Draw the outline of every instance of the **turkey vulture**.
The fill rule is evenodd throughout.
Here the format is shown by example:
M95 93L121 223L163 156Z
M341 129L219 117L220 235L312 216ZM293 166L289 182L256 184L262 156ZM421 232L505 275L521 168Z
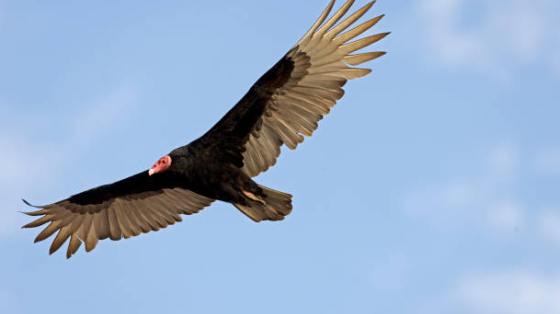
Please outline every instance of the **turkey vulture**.
M100 239L118 240L161 229L182 220L181 214L194 214L218 200L231 203L244 214L256 222L264 220L281 220L292 211L291 195L259 185L251 179L274 165L284 144L292 150L318 127L318 123L344 94L343 87L348 80L368 75L372 70L353 67L382 56L384 52L353 53L382 39L390 33L382 33L349 42L375 25L384 15L378 16L352 29L346 30L370 9L374 2L369 3L337 24L355 1L349 0L331 17L327 20L335 1L333 0L310 29L294 47L253 85L245 96L216 124L206 134L185 146L179 147L160 159L149 169L115 183L96 187L50 205L34 206L40 210L25 213L39 218L23 227L31 228L50 223L36 238L35 242L41 241L58 232L50 248L50 254L56 251L70 238L66 257L70 258L84 241L87 253L95 248Z

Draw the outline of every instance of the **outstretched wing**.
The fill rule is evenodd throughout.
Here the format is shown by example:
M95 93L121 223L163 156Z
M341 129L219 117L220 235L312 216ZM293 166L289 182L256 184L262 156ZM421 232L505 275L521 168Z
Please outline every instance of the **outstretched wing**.
M24 226L24 228L38 227L47 223L51 223L36 237L35 242L42 241L59 231L50 248L50 254L59 249L69 237L70 239L67 251L67 258L71 257L78 249L83 241L88 252L95 248L99 240L107 239L118 240L161 229L178 222L182 221L180 214L193 214L210 205L214 200L198 194L179 186L173 176L163 173L151 177L146 171L109 185L105 185L80 193L59 202L49 205L36 207L41 210L25 213L31 216L42 216L36 220Z
M343 5L332 17L324 23L334 4L333 0L310 30L282 59L256 82L245 96L209 131L200 140L208 145L218 145L225 157L251 177L265 171L276 163L282 144L294 149L304 140L304 136L309 137L318 128L318 123L344 94L343 87L349 79L358 78L369 74L372 70L352 67L382 56L385 52L374 52L355 54L350 54L385 37L388 33L383 33L367 37L353 42L348 42L376 24L384 15L376 17L348 31L344 32L370 9L374 2L368 4L360 9L340 23L335 25L349 10L354 1L350 0Z

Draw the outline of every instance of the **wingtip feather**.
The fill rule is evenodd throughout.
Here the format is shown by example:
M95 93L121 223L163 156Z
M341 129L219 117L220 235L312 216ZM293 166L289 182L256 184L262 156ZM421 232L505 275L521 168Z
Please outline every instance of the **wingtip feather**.
M390 34L390 32L384 32L360 39L358 40L344 45L339 48L340 50L345 52L346 53L351 53L358 50L368 46L374 43L379 41L384 38Z
M355 0L348 0L345 4L328 19L317 31L317 33L324 33L328 31L334 25L347 13L352 6L354 4Z
M41 209L37 211L27 212L20 211L20 213L22 213L29 216L39 216L48 214L48 211L45 209Z
M328 37L332 38L340 33L349 27L358 20L367 12L369 11L375 2L376 1L372 1L361 8L348 17L337 25L332 28L327 34Z
M45 206L39 206L33 205L26 200L22 198L22 201L28 206L36 208L42 208Z
M296 45L297 46L305 42L310 39L313 34L321 25L329 15L335 3L335 0L332 0L329 4L316 21L304 36L300 39Z
M379 51L377 52L373 52L354 55L348 55L343 59L345 63L346 63L352 66L356 66L361 64L378 58L386 54L387 53L383 51Z

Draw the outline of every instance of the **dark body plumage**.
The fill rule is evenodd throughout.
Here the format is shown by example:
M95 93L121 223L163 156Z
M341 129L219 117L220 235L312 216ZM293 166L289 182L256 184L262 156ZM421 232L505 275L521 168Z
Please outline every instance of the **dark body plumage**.
M190 189L198 193L223 201L240 204L246 204L248 199L241 194L242 189L263 197L262 191L258 186L242 169L244 165L243 153L251 131L260 129L262 124L262 116L275 90L287 82L294 68L294 61L289 57L284 57L254 84L248 92L216 125L200 138L185 146L171 152L169 156L181 157L184 162L183 175L189 178L192 182Z
M87 251L93 250L99 240L108 238L117 240L160 229L182 220L181 214L194 214L217 200L231 203L254 221L281 220L292 211L291 195L258 185L252 178L275 164L283 144L293 149L317 128L318 123L344 94L342 88L347 80L367 75L372 70L350 67L375 59L385 53L381 52L350 54L385 37L388 33L378 34L347 43L377 23L383 16L378 16L348 31L344 31L370 9L373 1L335 26L354 2L350 0L326 22L334 1L328 7L308 33L279 61L256 82L247 93L219 122L200 138L169 153L171 164L166 170L152 175L145 171L115 183L91 189L27 214L41 217L23 227L35 227L50 223L37 237L36 241L44 240L59 231L50 248L52 254L70 237L67 256L72 256L84 241Z

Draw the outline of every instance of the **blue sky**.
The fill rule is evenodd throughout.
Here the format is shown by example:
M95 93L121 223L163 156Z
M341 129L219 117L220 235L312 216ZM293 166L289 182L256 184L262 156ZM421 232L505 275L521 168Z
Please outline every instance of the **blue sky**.
M322 122L317 132L294 152L284 149L278 165L256 179L261 184L294 194L294 211L284 222L255 224L230 205L218 203L168 229L120 242L103 241L88 255L82 249L68 262L62 252L48 256L48 243L32 244L38 230L20 230L29 219L17 212L28 210L19 198L45 205L91 187L114 181L150 167L158 158L204 133L308 30L328 1L270 1L240 0L232 2L142 1L56 3L0 1L0 179L0 313L108 312L217 313L560 313L560 156L559 127L560 45L557 1L379 0L368 16L387 15L369 34L387 31L394 33L373 47L389 54L369 64L374 73L346 85L346 95Z

